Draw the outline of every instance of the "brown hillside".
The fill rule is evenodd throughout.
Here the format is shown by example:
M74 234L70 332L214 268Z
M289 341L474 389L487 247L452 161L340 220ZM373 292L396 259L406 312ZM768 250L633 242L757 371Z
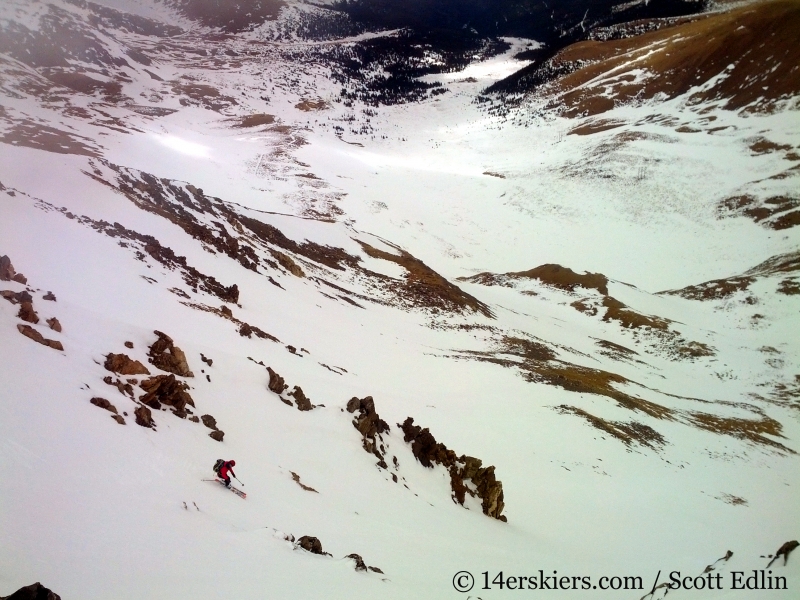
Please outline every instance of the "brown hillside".
M777 0L760 2L726 12L699 17L687 22L630 38L608 41L585 41L569 46L545 64L541 68L570 73L547 85L542 91L556 94L551 106L560 108L566 116L582 116L598 114L624 103L649 99L661 93L670 99L690 92L692 103L718 101L723 108L734 110L772 111L777 102L800 94L800 0ZM650 73L645 78L636 75L641 68Z

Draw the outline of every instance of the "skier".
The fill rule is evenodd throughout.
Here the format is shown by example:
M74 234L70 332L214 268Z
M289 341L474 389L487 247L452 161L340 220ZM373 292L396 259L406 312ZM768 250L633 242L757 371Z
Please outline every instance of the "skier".
M226 487L230 488L231 484L231 481L229 473L235 477L236 477L234 472L232 468L236 465L235 460L231 460L229 461L224 461L220 467L218 471L218 475L223 479Z

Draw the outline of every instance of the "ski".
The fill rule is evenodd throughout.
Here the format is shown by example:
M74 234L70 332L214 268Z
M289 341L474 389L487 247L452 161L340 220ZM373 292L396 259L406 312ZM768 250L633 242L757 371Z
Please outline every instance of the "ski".
M228 489L243 499L246 499L246 493L231 485ZM216 482L224 486L225 486L225 482L222 480L216 478L214 479L202 479L202 481Z

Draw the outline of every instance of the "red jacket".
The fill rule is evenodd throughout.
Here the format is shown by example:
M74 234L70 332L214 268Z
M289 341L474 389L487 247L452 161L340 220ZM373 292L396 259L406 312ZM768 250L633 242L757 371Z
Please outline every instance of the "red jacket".
M228 472L230 472L235 478L235 474L228 460L222 464L219 470L219 474L222 479L228 479Z

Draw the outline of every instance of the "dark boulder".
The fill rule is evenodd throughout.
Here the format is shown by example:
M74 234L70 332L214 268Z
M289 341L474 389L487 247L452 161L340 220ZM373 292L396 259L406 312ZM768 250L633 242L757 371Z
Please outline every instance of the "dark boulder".
M135 419L137 424L141 426L149 428L153 428L155 425L150 409L145 406L138 406L134 411Z
M17 316L24 321L29 322L35 324L39 322L39 318L37 314L33 308L32 302L28 301L22 303L20 309Z
M9 596L0 598L0 600L61 600L61 597L42 585L41 583L37 582L31 585L21 588Z
M106 370L123 375L133 375L142 374L149 375L150 371L139 361L133 360L125 354L117 354L111 353L106 356L104 366Z
M318 538L311 536L301 536L297 541L297 545L303 549L309 552L320 555L330 555L323 551L321 542Z
M161 370L184 377L192 377L194 376L189 367L185 354L179 347L175 346L172 338L157 330L153 332L159 337L149 348L149 359L152 364Z
M109 411L115 414L119 414L117 408L109 401L105 399L97 397L94 397L89 401L94 405Z

